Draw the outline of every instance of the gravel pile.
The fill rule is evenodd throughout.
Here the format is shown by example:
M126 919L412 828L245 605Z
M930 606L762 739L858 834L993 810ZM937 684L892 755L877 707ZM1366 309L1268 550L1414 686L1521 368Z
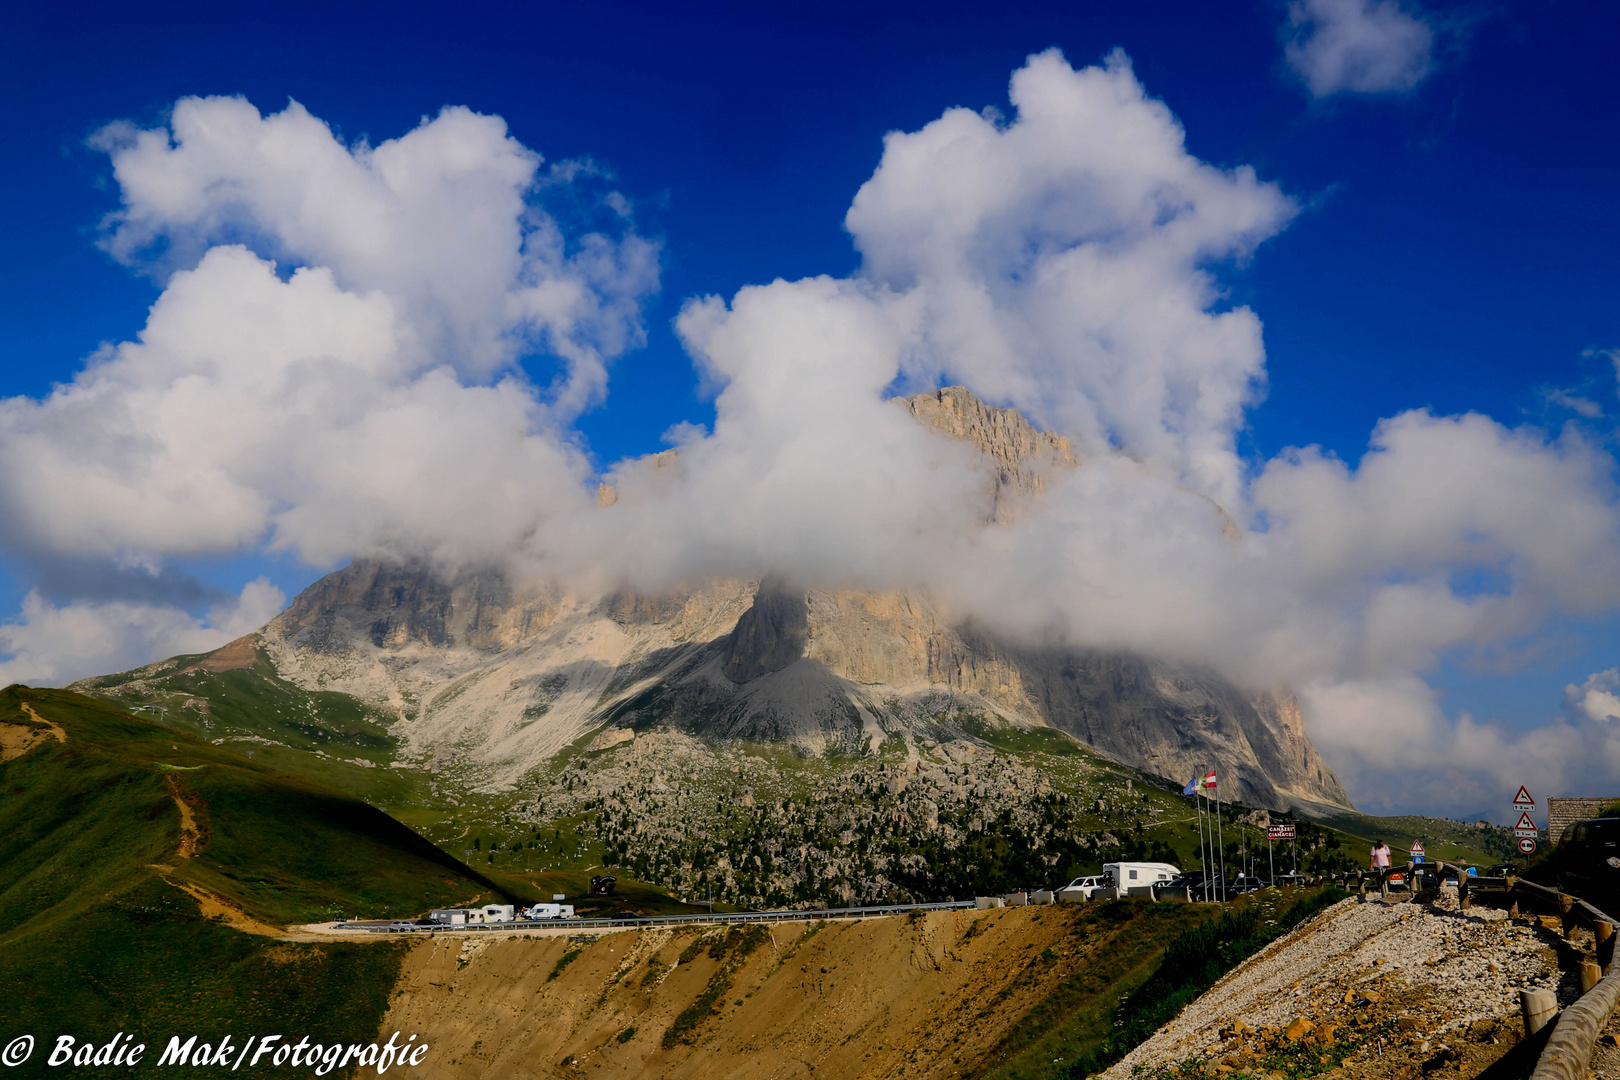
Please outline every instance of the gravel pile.
M1560 970L1557 920L1512 919L1503 911L1478 906L1463 912L1445 892L1431 906L1364 896L1343 901L1246 961L1105 1074L1111 1080L1128 1080L1140 1065L1150 1070L1200 1057L1209 1061L1212 1072L1252 1071L1264 1048L1285 1040L1362 1045L1356 1056L1419 1058L1468 1040L1493 1044L1518 1040L1518 991L1536 987L1554 990L1564 1005L1578 996L1574 976ZM1428 1074L1438 1067L1431 1061L1422 1070Z

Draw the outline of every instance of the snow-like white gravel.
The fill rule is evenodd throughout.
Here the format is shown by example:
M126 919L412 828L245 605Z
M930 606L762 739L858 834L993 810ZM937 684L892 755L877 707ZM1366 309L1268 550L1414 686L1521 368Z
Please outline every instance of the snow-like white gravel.
M1220 1031L1239 1018L1251 1028L1283 1027L1301 1015L1316 1022L1369 995L1374 1003L1423 990L1426 1032L1432 1035L1477 1021L1516 1013L1520 989L1536 987L1558 990L1557 933L1535 922L1512 921L1504 911L1480 907L1459 911L1454 900L1443 899L1432 906L1385 902L1374 896L1344 900L1246 961L1105 1074L1113 1080L1126 1080L1137 1063L1153 1066L1197 1056L1213 1056L1227 1048Z

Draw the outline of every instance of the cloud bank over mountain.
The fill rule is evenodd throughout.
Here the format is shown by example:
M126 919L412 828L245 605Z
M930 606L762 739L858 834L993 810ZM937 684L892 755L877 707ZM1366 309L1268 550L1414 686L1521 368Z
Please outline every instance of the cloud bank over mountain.
M1555 433L1415 410L1382 421L1355 467L1307 446L1261 462L1238 451L1246 416L1266 389L1261 316L1228 300L1217 277L1289 225L1297 203L1248 167L1220 169L1190 154L1177 119L1140 84L1122 53L1077 71L1055 50L1034 57L1012 77L1010 117L953 108L915 133L892 132L844 222L863 263L854 276L774 282L686 301L676 326L715 402L715 424L671 431L676 454L619 462L606 472L618 502L603 509L574 420L605 394L610 361L643 340L642 304L657 286L658 245L639 235L622 196L598 194L600 230L574 236L545 207L545 195L590 179L517 145L497 119L450 108L397 141L346 147L298 105L265 117L239 98L182 100L166 131L111 127L101 135L124 199L104 232L108 251L166 283L139 338L107 348L47 398L0 401L0 543L20 563L63 557L155 575L178 560L280 550L322 567L351 556L425 557L447 568L492 561L579 589L662 588L715 575L773 575L808 586L923 587L952 612L1019 638L1125 649L1209 665L1249 687L1288 683L1299 692L1312 734L1359 801L1471 807L1504 778L1546 786L1611 774L1620 754L1609 716L1582 706L1535 735L1512 735L1446 712L1422 676L1450 653L1511 648L1558 616L1596 616L1620 608L1620 526L1610 453L1575 425ZM0 639L11 677L55 681L149 658L213 632L217 645L270 599L259 589L202 623L171 606L89 596L57 608L35 597ZM956 381L1071 437L1080 461L1006 524L990 522L987 466L963 445L923 430L892 397ZM1444 778L1447 789L1413 795L1411 776ZM520 365L550 360L556 377L537 381Z

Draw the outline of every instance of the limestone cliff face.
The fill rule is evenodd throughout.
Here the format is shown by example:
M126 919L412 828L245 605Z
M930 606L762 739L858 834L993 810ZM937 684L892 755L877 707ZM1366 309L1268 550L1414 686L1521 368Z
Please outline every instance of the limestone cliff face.
M505 784L592 732L666 725L708 738L783 741L807 751L872 752L890 741L971 739L987 725L1051 726L1128 765L1181 781L1210 767L1222 771L1223 791L1253 805L1348 804L1344 791L1305 735L1298 705L1286 692L1250 695L1210 672L1139 656L1059 648L1036 648L999 640L953 618L921 591L804 590L783 582L719 581L663 597L624 592L594 599L518 585L493 569L443 580L424 567L356 563L311 585L258 638L283 676L312 690L342 691L393 713L408 756L431 761L453 758L480 766L491 785ZM996 463L995 490L987 493L987 517L1007 522L1061 470L1083 467L1066 439L1036 430L1016 410L991 408L958 386L898 402L933 431L969 441Z
M260 634L261 642L284 676L310 689L342 691L394 712L408 755L431 760L457 758L484 766L492 784L510 781L592 731L670 726L709 738L785 742L809 751L873 752L889 741L973 739L984 725L1053 726L1124 764L1179 780L1216 767L1228 795L1255 806L1349 805L1343 789L1307 739L1297 704L1286 694L1249 695L1212 673L1125 654L1018 646L953 623L923 593L791 589L778 582L718 582L686 594L660 597L623 593L597 599L522 595L492 571L446 584L425 570L356 564L315 584Z
M971 442L994 462L997 471L990 518L1003 524L1015 517L1019 504L1044 490L1053 469L1077 467L1079 463L1067 438L1038 430L1016 409L991 407L964 387L952 386L930 393L898 399L920 423L934 431Z

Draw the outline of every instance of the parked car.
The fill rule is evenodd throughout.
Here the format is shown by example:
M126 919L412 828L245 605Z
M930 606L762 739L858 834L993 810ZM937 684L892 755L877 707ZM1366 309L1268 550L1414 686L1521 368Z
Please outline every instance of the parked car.
M1560 889L1590 902L1608 914L1620 910L1620 818L1598 818L1575 822L1564 830L1554 854Z
M1222 880L1215 875L1200 871L1187 871L1166 882L1156 885L1156 896L1180 898L1184 895L1187 900L1218 902L1228 900L1249 889L1240 887L1235 880Z
M1099 888L1112 885L1106 877L1099 875L1076 878L1068 885L1058 891L1068 891L1073 890L1080 891L1088 901L1092 899L1093 893Z
M1196 870L1183 873L1158 887L1161 891L1187 889L1189 899L1202 899L1207 876L1205 872ZM1214 878L1208 878L1211 890L1215 888Z

